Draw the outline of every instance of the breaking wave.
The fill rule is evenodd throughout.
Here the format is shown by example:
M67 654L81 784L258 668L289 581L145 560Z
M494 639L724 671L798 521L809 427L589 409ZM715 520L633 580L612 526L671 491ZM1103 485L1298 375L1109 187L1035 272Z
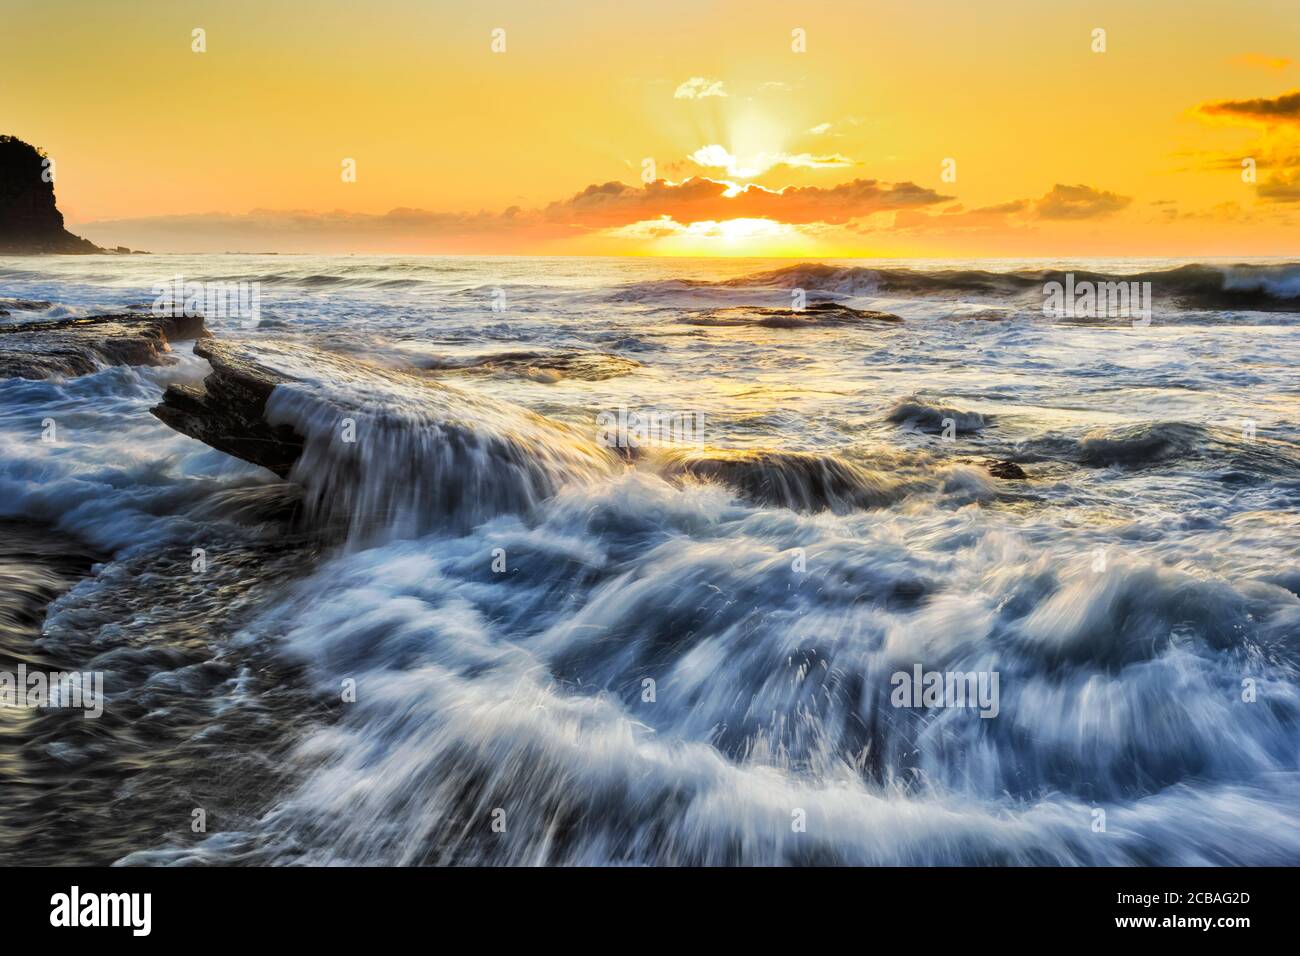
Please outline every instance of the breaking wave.
M42 718L8 728L0 852L87 863L858 864L1250 865L1300 862L1300 576L1294 571L1300 467L1294 407L1297 328L1186 327L1168 335L1020 322L1046 274L800 265L737 278L734 264L698 280L680 263L287 260L183 259L184 272L272 278L267 309L295 305L282 323L215 338L282 371L265 414L303 439L289 482L182 435L148 413L171 384L197 391L213 368L181 345L156 368L106 367L78 377L0 380L0 492L1 576L28 575L0 616L12 654L103 669L110 701L103 722ZM615 451L597 442L594 413L621 407L701 414L700 444ZM1188 294L1290 304L1290 267L1192 266L1160 272ZM64 309L139 291L94 279L105 264L49 262L49 273L6 281L5 298ZM996 718L966 707L896 705L894 677L923 670L998 676ZM1008 322L917 322L917 301L987 296ZM492 314L483 290L545 287L552 278L579 292ZM801 322L788 290L803 287L818 331L788 333L760 321ZM874 305L840 298L895 295L905 321L858 321ZM439 270L437 297L395 284ZM189 830L193 807L210 807L209 834ZM89 773L104 787L63 786ZM121 269L159 268L133 256Z
M917 396L898 400L889 411L888 421L923 431L941 433L950 423L955 433L965 433L976 432L984 428L988 422L982 413L961 410L944 405L933 403Z
M266 404L266 422L289 427L305 441L290 478L304 486L304 505L316 525L343 528L357 542L419 535L442 523L467 528L502 513L526 512L567 483L609 476L620 464L614 453L572 428L516 406L411 374L358 364L341 357L319 352L304 360L294 349L264 344L257 349L258 360L289 373L296 380L276 386Z
M732 284L771 284L786 288L801 287L855 296L971 294L993 298L1013 297L1028 292L1040 292L1045 283L1066 281L1067 271L1059 269L1000 272L977 270L949 270L932 272L904 269L841 268L822 264L802 264L734 280ZM1075 282L1151 282L1154 296L1175 300L1194 308L1294 311L1300 303L1300 264L1286 264L1225 266L1190 264L1166 270L1118 274L1107 274L1071 269Z
M980 302L1012 302L1040 309L1044 286L1052 281L1064 284L1069 274L1075 283L1150 282L1153 298L1167 307L1211 311L1254 311L1288 313L1300 311L1300 264L1188 264L1172 268L1124 273L1102 273L1082 268L1072 271L1059 268L998 271L975 269L926 270L907 268L848 266L823 263L803 263L713 282L678 279L635 284L618 289L612 296L620 301L666 301L675 305L735 302L735 298L773 307L784 304L778 290L803 289L813 301L832 302L842 298L962 299Z
M945 555L922 556L897 537L897 522L858 518L849 526L731 505L721 496L676 489L640 472L587 491L567 490L547 504L537 526L504 519L431 549L413 541L338 559L258 626L250 641L277 635L329 693L349 674L357 679L357 701L299 748L305 779L252 830L215 837L191 850L158 850L127 862L242 859L257 862L592 864L996 864L1283 863L1300 855L1300 808L1287 796L1299 782L1293 730L1300 718L1295 676L1300 598L1276 585L1201 579L1139 560L1094 572L1086 555L1068 562L958 515L928 512L911 534L956 536L966 543ZM890 675L913 664L1001 674L1001 717L990 721L963 710L904 711L890 705ZM1268 685L1267 702L1240 701L1243 674ZM486 562L492 547L503 547L510 565L495 586ZM1107 806L1109 833L1103 840L1090 830L1096 805ZM792 832L790 820L804 814L807 833Z

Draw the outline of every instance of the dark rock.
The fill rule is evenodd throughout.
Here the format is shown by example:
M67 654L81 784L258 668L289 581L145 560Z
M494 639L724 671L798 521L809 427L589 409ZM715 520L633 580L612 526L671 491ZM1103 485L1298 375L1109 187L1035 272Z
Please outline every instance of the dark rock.
M161 365L170 342L194 339L207 335L202 317L165 317L126 314L0 325L0 378L46 378L53 375L74 376L90 373L103 365Z
M151 409L152 413L170 427L238 458L267 468L285 479L303 450L303 438L286 426L271 427L264 419L266 403L276 385L288 379L283 374L259 364L228 344L211 338L195 344L195 354L208 360L213 369L200 388L177 385L168 386L160 404Z
M78 541L59 532L55 528L21 519L0 519L0 655L7 661L26 660L30 663L40 660L39 642L47 608L51 601L89 573L95 561L103 559L103 555L91 551Z
M753 326L765 328L788 329L847 326L868 323L898 324L903 320L894 313L858 309L835 302L816 302L803 309L755 307L748 306L719 308L684 316L677 320L683 324L708 327L726 327Z
M510 351L485 354L461 359L434 359L418 363L422 367L432 371L489 374L517 376L544 383L553 383L565 379L601 381L628 374L643 366L637 361L608 353L559 351L553 352L531 351Z
M754 503L784 507L803 512L837 511L882 507L897 499L904 491L903 484L833 455L759 449L749 450L706 450L681 452L670 455L660 469L667 478L687 475L699 480L717 481L734 488L741 496Z
M996 478L1012 480L1027 479L1028 475L1018 464L1008 461L991 461L984 464L990 475Z
M979 431L989 424L991 417L978 412L963 410L931 401L915 394L898 400L890 410L886 420L913 430L934 434L941 434L949 427L957 434L965 434Z
M403 508L421 511L426 521L438 521L456 512L461 520L504 508L516 508L551 494L565 481L601 473L611 474L622 467L611 450L597 443L589 433L494 398L460 390L417 370L388 368L349 356L317 349L300 341L259 337L256 341L205 339L195 345L195 354L207 360L212 369L200 388L170 386L152 413L174 429L286 478L305 455L305 480L312 484L313 508L323 523L344 522L358 530ZM296 385L335 415L353 415L362 422L375 454L333 456L331 439L300 433L288 424L268 424L268 402L279 386ZM450 477L437 501L421 499L418 489L438 474ZM321 380L348 383L344 389L320 388ZM359 489L377 497L363 502Z
M1207 446L1211 437L1207 429L1200 425L1178 421L1155 421L1098 429L1088 432L1078 442L1078 457L1082 464L1094 467L1140 467L1166 461L1193 457Z
M68 232L64 227L63 217L56 207L53 182L49 178L44 155L34 147L12 136L0 136L0 254L97 253L103 251L92 243Z
M52 303L48 301L36 300L8 299L0 299L0 307L6 310L21 311L42 311L51 308ZM10 314L7 311L3 314Z

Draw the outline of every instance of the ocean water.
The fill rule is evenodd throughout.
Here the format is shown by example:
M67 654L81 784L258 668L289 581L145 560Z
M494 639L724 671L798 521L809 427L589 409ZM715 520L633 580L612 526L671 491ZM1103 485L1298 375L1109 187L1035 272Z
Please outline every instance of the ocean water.
M0 380L0 583L0 648L6 658L105 673L105 716L0 709L0 859L10 862L437 864L1300 864L1300 263L1143 261L1009 262L136 256L0 259L0 323L146 308L172 279L258 282L260 321L208 316L208 329L297 378L274 392L266 412L307 439L289 483L169 429L149 413L169 383L199 384L208 367L185 342L161 368L112 367L68 381ZM1044 316L1044 285L1063 272L1151 283L1151 318ZM927 671L997 675L996 714L958 706L896 706L894 674ZM692 421L693 433L612 451L599 421L620 411ZM995 478L989 462L1016 463L1026 479ZM337 438L341 414L354 418L356 443Z

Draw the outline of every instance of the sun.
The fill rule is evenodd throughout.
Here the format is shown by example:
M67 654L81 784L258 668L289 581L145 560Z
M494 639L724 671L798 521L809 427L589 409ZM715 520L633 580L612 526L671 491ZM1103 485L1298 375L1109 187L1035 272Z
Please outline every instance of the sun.
M703 220L683 224L666 215L658 219L644 221L607 232L607 236L638 241L648 255L677 256L732 256L779 257L816 255L820 247L817 239L796 225L765 218L740 217L722 220Z

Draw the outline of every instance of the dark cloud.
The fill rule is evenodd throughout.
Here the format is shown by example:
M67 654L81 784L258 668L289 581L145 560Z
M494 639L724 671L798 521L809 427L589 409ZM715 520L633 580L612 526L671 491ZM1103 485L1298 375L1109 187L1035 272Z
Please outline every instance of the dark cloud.
M495 251L502 238L542 242L569 235L573 230L541 221L537 214L512 207L501 213L442 213L401 207L382 214L256 209L244 214L206 213L157 216L85 222L78 226L104 243L165 252L221 252L225 251L288 252L304 251L347 252L362 249L373 251Z
M1294 90L1272 98L1221 101L1202 104L1196 110L1203 116L1225 118L1263 127L1258 141L1248 152L1249 157L1255 160L1261 173L1268 169L1268 175L1256 185L1256 196L1267 203L1291 203L1300 201L1300 145L1297 140L1300 129L1300 90ZM1212 165L1221 168L1241 167L1242 159L1224 155Z
M892 230L924 231L932 229L953 232L1001 230L1017 223L1014 218L1028 207L1029 203L1026 199L999 204L968 209L958 202L935 213L919 210L901 210L893 217ZM867 224L861 231L866 232L888 231L880 225Z
M1288 57L1250 52L1238 55L1229 58L1229 62L1238 66L1267 70L1276 72L1286 69L1295 62Z
M1038 199L1020 199L987 206L967 208L958 202L936 212L924 209L903 209L895 214L891 227L893 231L955 233L996 232L1033 229L1035 223L1046 220L1063 221L1078 221L1108 216L1132 204L1131 198L1085 185L1058 185ZM888 231L882 223L866 223L859 230L865 232Z
M545 220L597 227L609 227L668 216L681 223L736 218L768 218L792 224L821 223L839 224L882 211L918 207L946 201L952 198L909 182L887 183L871 179L858 179L832 187L806 186L772 190L751 184L738 190L729 184L704 178L692 178L678 184L659 180L638 188L617 182L592 185L567 200L550 204L543 212Z
M1049 220L1075 220L1096 218L1112 214L1131 204L1132 198L1084 185L1072 185L1056 184L1049 193L1032 203L1031 210L1037 218Z
M487 250L517 242L544 242L669 216L681 224L738 218L765 218L792 224L839 224L877 212L920 207L950 199L911 182L893 183L861 179L832 187L789 187L775 191L752 184L741 189L705 178L693 178L677 184L661 180L637 188L617 181L591 185L573 196L540 209L508 208L502 212L448 213L401 207L383 214L257 210L244 214L195 214L103 221L85 224L86 235L139 248L185 251L222 251L226 250L287 251L303 248L346 250L354 248L393 249L416 247Z
M1300 124L1300 89L1271 98L1262 98L1243 100L1227 100L1201 104L1197 109L1202 115L1241 119L1246 121L1267 124Z
M1283 203L1300 202L1300 170L1279 173L1272 176L1266 181L1257 186L1257 195L1265 201Z

